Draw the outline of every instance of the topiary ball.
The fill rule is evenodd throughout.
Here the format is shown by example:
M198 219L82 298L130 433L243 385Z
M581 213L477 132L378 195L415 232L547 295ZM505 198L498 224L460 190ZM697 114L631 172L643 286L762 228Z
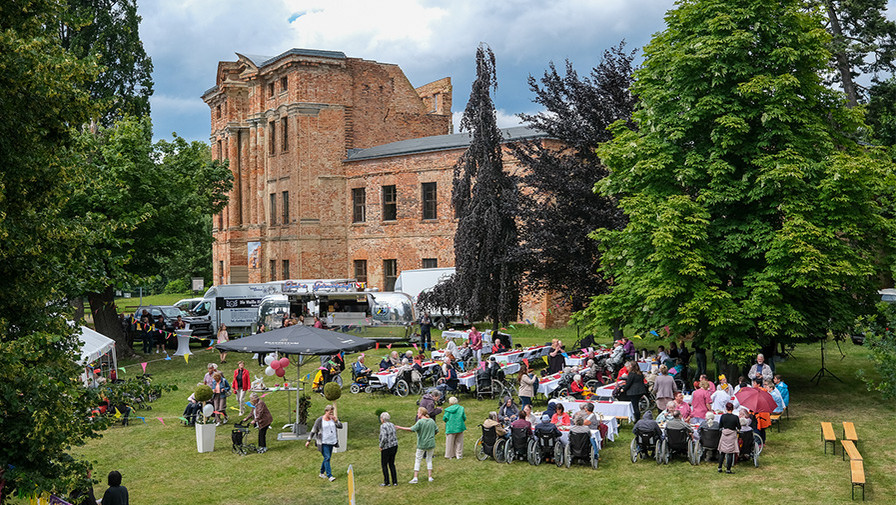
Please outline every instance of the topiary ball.
M338 400L341 396L341 388L336 382L330 382L324 385L324 397L329 401L334 401Z
M198 385L194 390L193 394L196 401L202 403L211 400L213 396L213 392L211 388L207 385Z

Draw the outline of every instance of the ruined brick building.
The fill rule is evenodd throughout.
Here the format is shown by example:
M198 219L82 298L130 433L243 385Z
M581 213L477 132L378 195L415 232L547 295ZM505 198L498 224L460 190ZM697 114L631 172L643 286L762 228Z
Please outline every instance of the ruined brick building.
M390 290L400 270L454 266L453 239L457 223L450 202L454 164L469 144L469 134L451 134L451 81L448 77L414 88L397 65L347 57L341 52L292 49L272 58L237 54L237 61L219 61L215 85L201 96L211 109L211 142L213 159L228 160L235 179L228 207L213 219L214 283L262 282L291 278L356 278L382 290ZM553 322L545 301L524 306L524 316L543 325ZM504 130L507 141L540 136L524 127ZM512 171L517 161L508 154L504 164Z

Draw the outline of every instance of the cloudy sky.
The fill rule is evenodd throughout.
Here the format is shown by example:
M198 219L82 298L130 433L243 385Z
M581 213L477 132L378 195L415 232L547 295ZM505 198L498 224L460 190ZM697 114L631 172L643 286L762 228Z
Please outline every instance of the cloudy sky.
M673 4L673 0L456 0L268 0L264 1L200 0L143 0L139 5L141 37L154 65L155 92L151 104L156 138L169 137L173 131L189 139L207 141L210 133L209 109L199 96L213 85L218 61L236 61L235 52L274 56L294 47L341 51L348 56L398 64L415 87L449 75L454 87L453 109L456 117L466 105L474 72L475 49L480 42L488 43L497 57L498 89L494 99L499 110L499 127L518 125L517 113L537 111L525 80L530 75L541 76L550 62L572 61L580 72L585 73L598 62L603 51L624 39L630 48L641 48L654 33L663 29L663 15Z

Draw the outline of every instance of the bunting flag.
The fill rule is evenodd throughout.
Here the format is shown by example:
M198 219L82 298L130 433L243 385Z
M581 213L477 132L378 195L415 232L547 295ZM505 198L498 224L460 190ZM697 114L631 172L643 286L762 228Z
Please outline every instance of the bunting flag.
M143 370L144 375L146 372L146 367L148 363L146 362L144 362L140 363L140 364Z
M184 417L179 417L177 418L185 423L188 423L189 421Z
M119 367L119 370L123 371L122 372L122 373L126 373L126 371L124 367Z
M549 361L547 356L542 356L542 358L547 366L548 364L549 366Z
M238 411L240 410L234 406L232 406L229 407L231 410Z
M644 338L642 336L638 335L633 335L632 339L633 338L640 339Z
M386 349L391 349L392 344L391 343L386 346L388 348Z
M379 347L379 342L376 342L375 347L378 351Z
M189 362L189 354L184 354L183 356L184 358L186 363L188 364Z
M159 420L164 426L165 424L164 420L160 417L157 417L158 421Z
M650 333L653 334L653 335L658 337L659 336L657 332L654 330L650 330Z
M514 325L512 324L510 324L509 327L515 329L516 329Z
M547 313L552 314L552 310L549 306L548 311L549 312Z
M532 324L530 320L528 318L525 320L528 325L531 325Z
M529 362L527 358L523 358L522 360L525 364L528 369L529 367Z
M564 352L565 353L561 353L564 358L568 357L568 354Z
M263 398L269 394L267 393L265 393L261 395L260 398Z
M115 413L114 417L117 419L119 419L123 416L122 415L118 409L117 410L117 406L115 409Z
M665 333L667 334L671 333L670 328L668 325L665 325L664 328Z
M165 356L164 360L168 361L166 360L171 360L171 357L166 354L166 358Z
M213 414L224 416L226 416L226 414L222 412L217 411L213 411Z
M465 371L465 363L463 361L459 361L457 362L460 367L462 372Z
M415 350L419 350L417 345L416 343L412 343L412 347L413 346Z
M251 403L252 402L245 402L245 404L251 408L255 408L254 407ZM238 410L237 408L236 410Z

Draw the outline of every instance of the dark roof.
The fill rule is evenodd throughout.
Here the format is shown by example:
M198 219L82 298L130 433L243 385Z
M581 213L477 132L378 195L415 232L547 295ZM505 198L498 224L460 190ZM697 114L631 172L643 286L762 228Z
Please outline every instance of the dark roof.
M432 136L395 142L364 149L354 149L349 151L346 161L354 161L427 152L434 152L448 150L465 149L471 144L471 134L467 132L457 134ZM522 126L502 129L501 130L505 142L513 142L531 139L544 138L548 136L539 130L529 127Z
M273 57L243 54L248 58L260 69L275 62L283 57L291 55L328 58L337 59L347 59L346 55L340 51L332 51L294 48Z
M200 97L205 97L205 96L217 91L218 90L218 86L216 85L211 88L207 90L200 95Z

